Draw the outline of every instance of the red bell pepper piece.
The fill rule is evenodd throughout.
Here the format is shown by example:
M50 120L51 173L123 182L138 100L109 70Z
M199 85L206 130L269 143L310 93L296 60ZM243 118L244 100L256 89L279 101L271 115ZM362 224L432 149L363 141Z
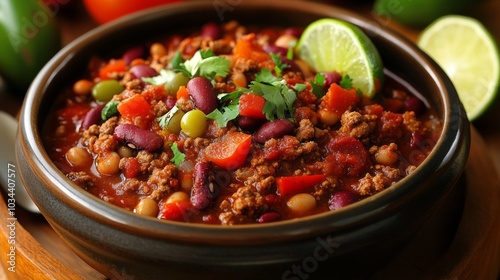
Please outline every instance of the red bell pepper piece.
M329 89L325 95L322 99L321 103L321 107L326 109L334 113L341 115L347 110L351 107L355 105L360 102L361 98L357 93L355 88L347 89L342 88L341 86L335 83L332 83Z
M193 209L191 202L187 201L178 201L180 202L176 202L165 204L161 207L159 218L162 219L174 221L184 222L188 222L189 220L189 213L196 210Z
M117 109L122 117L129 120L133 120L136 117L142 117L148 119L152 116L151 107L150 105L144 98L141 94L135 94L129 98L122 101L117 107Z
M295 194L307 191L312 188L316 185L322 182L326 179L326 174L317 174L315 175L303 175L295 176L277 177L276 182L278 189L279 194L283 196L289 195L291 194Z
M239 114L243 116L260 119L266 119L266 115L263 112L264 107L266 100L262 96L251 93L247 93L249 94L244 94L240 96L239 101Z
M103 80L111 79L110 74L113 73L118 73L125 72L127 68L127 66L123 59L119 59L117 60L113 60L99 69L99 77Z
M230 131L223 137L221 141L210 144L204 151L205 158L216 165L227 170L233 170L239 168L244 165L251 146L251 135L234 131Z

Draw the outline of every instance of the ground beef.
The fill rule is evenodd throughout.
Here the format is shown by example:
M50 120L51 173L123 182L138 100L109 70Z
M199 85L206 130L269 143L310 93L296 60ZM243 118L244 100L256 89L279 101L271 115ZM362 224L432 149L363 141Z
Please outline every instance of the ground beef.
M149 185L153 186L154 190L151 194L151 198L157 201L169 194L174 190L178 188L179 184L177 177L177 170L174 164L167 164L163 169L155 168L148 180Z
M108 134L112 135L114 131L114 130L118 124L118 117L111 117L102 124L99 128L99 134Z
M92 151L100 155L107 153L112 152L116 149L117 145L117 141L113 138L113 135L107 134L100 134L99 136L93 145Z
M220 214L219 218L223 224L233 224L244 217L246 219L253 218L266 211L268 207L265 203L264 199L259 192L255 191L249 186L244 186L246 187L241 187L229 198L221 204L221 208L227 211Z
M317 149L317 143L312 141L308 142L302 143L294 136L285 135L284 137L277 139L273 138L269 140L264 144L264 148L266 152L273 151L277 150L279 154L279 158L285 160L294 160L303 155L311 153Z
M302 142L303 141L312 139L315 135L315 127L312 122L308 119L302 119L299 124L299 127L297 128L296 135L297 139Z
M93 178L85 172L81 171L82 172L69 172L67 175L68 178L76 184L86 190L87 190L95 185L95 182Z
M374 129L376 125L373 119L369 115L365 116L356 111L351 112L347 111L341 116L341 126L339 130L339 133L346 136L350 136L358 139L362 139L368 136Z

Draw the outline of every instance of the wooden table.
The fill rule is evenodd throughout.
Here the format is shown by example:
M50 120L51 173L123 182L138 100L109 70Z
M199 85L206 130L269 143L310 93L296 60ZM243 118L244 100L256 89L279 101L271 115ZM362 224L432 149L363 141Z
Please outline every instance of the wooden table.
M424 278L433 279L437 278L458 279L497 279L500 268L500 202L500 134L498 123L500 119L500 100L498 100L484 117L473 124L472 145L465 176L466 190L466 198L463 204L463 213L454 213L460 221L457 229L450 232L439 229L439 221L450 214L446 207L419 233L413 242L389 266L373 278L378 279L417 279ZM27 275L34 279L107 279L79 259L56 234L42 216L30 213L18 208L16 212L17 221L16 234L16 274L6 270L8 229L3 225L0 229L1 262L4 270L0 270L0 279L25 279ZM95 26L81 8L67 13L56 15L61 27L63 42L67 43ZM500 43L500 0L485 0L466 13L482 21ZM13 92L8 92L0 85L0 109L16 115L22 103L22 96ZM330 0L329 2L357 11L376 20L371 11L371 1L339 1ZM414 41L421 30L406 27L393 22L380 22L400 32ZM4 200L0 200L0 216L4 223L7 218L7 212Z

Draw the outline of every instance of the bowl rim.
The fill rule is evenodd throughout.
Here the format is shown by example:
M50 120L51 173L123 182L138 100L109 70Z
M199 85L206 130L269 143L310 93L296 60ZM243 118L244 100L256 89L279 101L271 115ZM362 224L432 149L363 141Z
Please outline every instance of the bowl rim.
M379 215L387 209L386 203L391 201L396 197L403 197L411 194L418 182L410 182L411 178L422 177L422 179L443 167L441 161L434 163L430 160L439 157L445 160L457 147L459 130L463 130L464 114L461 107L450 107L451 102L459 99L449 80L440 67L414 44L396 32L348 10L331 5L319 3L305 3L301 0L283 1L258 0L241 2L240 7L261 7L302 11L313 14L320 10L322 14L347 20L360 27L370 36L383 36L385 40L403 48L404 52L424 67L441 92L444 99L443 114L443 126L441 135L427 159L409 176L383 191L354 204L333 212L327 212L292 220L288 220L264 224L259 224L228 226L199 224L159 220L155 218L144 217L105 202L82 189L72 182L54 165L45 151L40 136L36 118L43 94L52 79L70 61L77 50L84 48L86 44L140 21L174 14L180 11L206 9L213 3L207 1L192 1L170 4L136 13L97 27L82 35L67 45L51 59L39 73L28 90L21 112L19 130L25 143L21 143L32 164L37 167L33 170L38 178L43 178L52 193L85 215L97 221L125 231L160 238L172 238L180 241L195 240L202 242L215 239L224 242L230 240L244 242L248 244L260 239L267 239L271 235L287 240L294 238L329 233L334 229L341 229L347 226L354 226L361 220ZM455 147L450 149L443 150L444 145ZM451 131L457 131L455 136Z

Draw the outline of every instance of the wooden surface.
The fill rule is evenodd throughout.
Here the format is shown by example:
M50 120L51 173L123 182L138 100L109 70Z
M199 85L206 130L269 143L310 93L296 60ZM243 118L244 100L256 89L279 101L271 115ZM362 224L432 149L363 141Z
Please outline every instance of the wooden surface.
M472 145L464 179L466 195L463 205L463 214L454 212L444 205L436 217L418 234L410 245L386 268L377 275L374 279L435 279L439 278L456 279L497 279L500 268L500 173L500 130L497 125L500 120L500 100L497 101L485 116L473 124L472 135ZM55 233L41 215L35 215L17 207L15 212L16 272L7 271L10 230L5 226L0 227L0 259L4 270L0 270L0 279L107 279L81 261ZM68 14L57 14L57 19L61 24L63 41L67 43L96 25L83 13L79 12ZM486 0L466 13L482 21L500 42L500 0ZM7 91L0 86L0 109L16 115L22 101L22 95ZM344 6L373 18L370 1L338 1L330 0L329 2ZM414 41L418 35L419 30L384 21L379 24L389 25ZM443 229L439 227L439 219L447 218L451 213L459 220L458 229ZM0 202L0 217L4 224L13 221L9 219L4 198Z

